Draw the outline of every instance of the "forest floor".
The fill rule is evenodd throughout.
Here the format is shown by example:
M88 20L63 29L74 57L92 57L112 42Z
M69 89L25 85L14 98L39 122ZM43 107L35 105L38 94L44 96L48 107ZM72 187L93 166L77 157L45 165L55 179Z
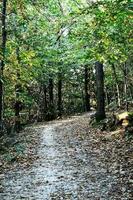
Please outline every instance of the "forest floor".
M0 200L19 200L23 199L28 200L132 200L133 173L132 169L133 163L133 148L132 141L120 135L116 137L107 132L102 132L89 126L89 118L90 114L84 114L86 115L72 117L64 120L58 120L45 124L37 124L31 127L27 127L25 131L21 132L13 144L12 147L0 156Z

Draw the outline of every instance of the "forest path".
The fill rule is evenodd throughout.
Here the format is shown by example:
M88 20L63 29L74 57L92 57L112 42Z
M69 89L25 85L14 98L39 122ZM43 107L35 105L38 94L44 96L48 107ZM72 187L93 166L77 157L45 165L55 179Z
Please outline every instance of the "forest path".
M33 128L37 129L41 127L40 140L36 153L38 157L28 168L24 168L9 170L5 175L4 179L2 180L3 190L0 194L0 200L18 200L22 199L29 200L104 200L130 200L130 191L128 191L127 186L124 179L119 179L118 172L114 173L114 169L109 159L111 151L105 142L101 143L101 136L99 131L91 130L88 126L88 114L83 116L73 118L66 120L52 122L46 125L38 125Z

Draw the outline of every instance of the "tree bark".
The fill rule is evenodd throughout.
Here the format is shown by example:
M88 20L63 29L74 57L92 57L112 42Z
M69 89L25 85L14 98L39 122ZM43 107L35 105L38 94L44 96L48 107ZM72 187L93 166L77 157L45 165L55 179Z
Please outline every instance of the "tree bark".
M58 73L58 103L57 108L58 106L57 110L58 108L58 116L61 117L62 115L62 108L63 110L62 105L62 73Z
M107 108L109 112L109 110L110 98L108 93L108 89L109 88L105 87L105 95L107 104Z
M125 61L124 66L124 71L123 69L124 77L124 88L125 100L125 104L126 102L125 107L126 111L128 111L128 94L127 87L128 89L127 80L127 76L128 72L127 68L127 64Z
M53 80L51 77L49 80L49 109L48 120L53 120L55 118L54 107L54 96L53 92L54 88Z
M17 78L17 82L15 88L16 97L15 108L15 131L18 132L19 132L21 128L20 115L21 108L22 104L20 100L21 85L20 82L20 73L18 68L17 70L17 75L16 73ZM19 66L20 62L19 49L19 48L19 46L16 50L17 59L18 63Z
M84 88L85 86L84 90L85 88L85 109L87 112L90 111L90 99L89 88L90 74L89 70L87 65L85 65L85 83Z
M53 87L54 89L53 83L53 79L51 77L49 80L49 98L50 104L53 104Z
M2 56L1 54L0 67L0 128L2 131L3 124L2 126L3 122L2 124L3 118L3 72L5 64L5 57L6 41L6 34L7 36L6 29L6 12L7 4L7 0L3 0L2 3L2 15L1 19L2 25L2 34L1 39L2 37L1 44L1 52Z
M44 120L48 120L46 119L47 115L47 109L48 105L47 98L47 88L45 84L43 86L43 93L44 97L43 101L43 105L42 116L43 114L42 119Z
M15 131L18 132L20 131L21 127L20 119L20 115L21 105L22 105L19 99L20 94L19 96L21 86L20 85L18 82L15 87L16 96L15 109ZM20 78L20 74L17 72L17 80L19 83Z
M115 81L116 85L117 97L117 102L119 108L121 105L120 92L119 87L118 80L115 67L113 63L112 65L112 68Z
M105 112L105 101L104 86L104 77L103 64L99 62L96 62L95 67L96 65L96 80L97 96L97 105L96 116L96 120L99 121L103 120L106 117Z

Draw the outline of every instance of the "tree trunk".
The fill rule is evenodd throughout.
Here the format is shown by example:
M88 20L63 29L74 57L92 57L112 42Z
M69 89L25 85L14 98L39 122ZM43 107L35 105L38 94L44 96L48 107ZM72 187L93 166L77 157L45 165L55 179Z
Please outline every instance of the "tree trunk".
M49 100L50 104L53 104L53 87L54 89L53 83L53 79L51 77L49 80Z
M58 73L58 103L57 108L58 106L57 110L58 108L58 116L61 117L62 115L62 108L63 110L62 105L62 73Z
M16 96L15 109L15 131L18 132L19 132L21 128L20 121L20 117L21 103L19 99L20 93L20 89L21 87L19 83L20 77L20 75L17 71L17 80L18 82L15 87Z
M116 70L114 64L112 64L112 68L115 81L116 85L117 97L117 102L119 108L121 106L120 93L118 81Z
M129 85L130 95L130 96L133 101L133 85L131 84Z
M97 96L97 105L96 116L96 120L99 121L100 121L106 117L105 114L105 102L104 87L104 77L103 64L99 62L96 62L96 80Z
M125 107L126 111L128 111L128 98L127 85L127 65L125 61L124 67L124 71L123 69L124 75L124 88L125 100L125 104L126 102Z
M49 109L48 120L53 120L55 118L54 107L54 101L53 88L54 90L53 80L51 77L49 80Z
M85 86L84 84L85 88L84 87L85 91L85 109L87 112L90 111L90 99L89 88L90 74L87 64L85 67Z
M2 23L1 21L2 27L1 46L1 54L2 54L0 62L0 130L2 130L3 124L2 126L3 122L2 124L3 118L3 72L5 64L5 57L6 41L6 14L7 0L3 0L2 3L2 15L1 19Z
M108 89L109 88L105 87L105 95L107 104L107 108L109 112L109 110L110 98L108 93Z
M43 93L44 97L43 101L43 105L42 116L43 114L42 119L45 120L46 120L47 112L48 103L47 100L47 89L46 85L43 85Z
M20 131L21 127L20 116L20 112L22 104L20 100L21 85L20 80L20 73L18 68L17 70L17 76L16 74L17 78L17 82L15 88L16 97L15 108L15 131L18 132ZM19 46L16 50L17 59L18 63L19 66L20 62L19 49L19 48Z

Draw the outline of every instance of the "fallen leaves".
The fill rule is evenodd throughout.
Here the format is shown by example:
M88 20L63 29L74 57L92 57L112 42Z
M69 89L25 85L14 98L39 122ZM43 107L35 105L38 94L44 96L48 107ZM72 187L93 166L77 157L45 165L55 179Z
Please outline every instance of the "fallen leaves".
M66 200L75 199L90 199L92 200L101 199L105 200L110 199L120 199L127 200L132 199L133 171L132 172L133 160L133 145L132 140L128 140L118 132L103 132L96 128L91 128L89 124L89 117L87 115L75 118L73 120L57 121L49 123L46 127L43 125L27 129L19 137L21 142L15 143L8 153L15 156L17 151L16 160L5 165L4 168L8 168L10 172L9 174L13 176L15 180L12 179L14 186L13 190L16 191L19 183L19 187L23 188L27 187L28 196L23 189L21 196L26 198L41 199L45 198L52 199L68 199ZM6 190L12 189L12 185L10 185L10 176L6 178L8 184L4 186L9 188ZM15 170L21 165L21 169L18 174ZM2 171L0 179L4 179L3 172ZM13 194L9 191L10 195L14 198ZM24 185L25 181L28 186ZM0 189L2 192L4 188ZM10 166L10 171L8 167L8 166ZM3 166L3 159L2 161L1 160Z
M36 148L39 142L39 137L38 132L40 132L40 130L30 127L31 128L27 128L22 132L21 132L16 135L10 136L6 136L6 137L2 139L3 143L3 147L0 156L0 173L4 171L6 171L10 169L16 168L17 164L19 168L20 167L29 167L34 160L39 158L38 157L36 154Z

